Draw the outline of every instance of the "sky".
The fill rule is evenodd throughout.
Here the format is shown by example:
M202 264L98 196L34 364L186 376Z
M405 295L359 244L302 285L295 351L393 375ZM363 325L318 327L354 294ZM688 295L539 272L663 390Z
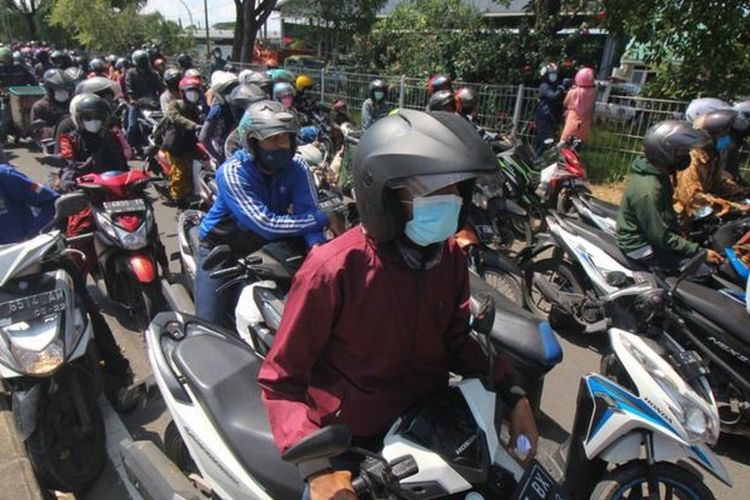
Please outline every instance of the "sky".
M184 26L190 25L188 10L191 12L193 20L196 25L204 26L204 0L163 0L148 0L144 12L159 12L167 19L177 21L181 19ZM219 22L234 21L235 17L235 8L233 0L207 0L209 26Z

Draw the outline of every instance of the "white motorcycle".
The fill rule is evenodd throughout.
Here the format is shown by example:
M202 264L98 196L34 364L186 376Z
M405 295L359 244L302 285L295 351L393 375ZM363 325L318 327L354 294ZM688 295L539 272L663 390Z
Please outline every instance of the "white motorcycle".
M165 448L173 462L167 461L152 444L138 442L121 445L125 466L134 484L149 498L168 498L178 491L184 498L199 495L176 466L187 473L204 494L221 498L300 499L304 486L293 463L327 459L348 452L363 458L352 483L360 498L445 498L604 499L657 497L664 492L680 498L714 498L695 469L675 462L689 460L731 486L729 474L707 444L715 441L719 431L718 413L704 376L688 386L671 366L637 336L613 328L609 333L614 352L632 378L632 392L595 373L581 378L573 433L558 455L564 479L561 486L535 461L525 471L501 442L499 428L502 406L495 393L485 387L490 377L464 379L451 384L397 420L384 437L382 450L367 450L351 446L348 431L342 426L325 427L302 441L279 457L255 381L262 359L233 333L179 313L162 313L154 319L146 335L149 358L158 387L173 418L165 433ZM494 303L481 297L473 304L475 333L493 353ZM494 373L491 362L486 373Z
M25 242L0 246L0 392L13 413L19 438L25 445L34 470L45 487L65 491L79 491L91 486L106 462L105 429L98 402L103 385L98 356L92 342L93 336L92 322L74 285L72 263L65 265L66 241L60 229L49 230L88 205L87 197L81 193L61 196L56 202L56 215L48 230ZM89 233L75 238L93 237Z

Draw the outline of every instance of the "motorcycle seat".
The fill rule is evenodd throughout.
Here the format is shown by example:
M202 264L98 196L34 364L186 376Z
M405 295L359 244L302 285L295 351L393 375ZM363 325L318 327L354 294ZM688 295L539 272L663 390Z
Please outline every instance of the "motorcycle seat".
M296 467L282 460L270 430L265 408L261 401L261 390L255 382L262 362L245 344L238 340L204 334L186 338L179 343L172 355L173 360L185 379L188 386L236 458L250 474L264 487L271 498L297 500L301 497L304 487Z
M567 217L564 222L568 229L581 236L597 246L603 250L620 264L629 269L636 269L639 267L633 261L629 260L617 245L614 236L588 225L588 224Z
M604 201L599 199L592 196L587 196L586 199L592 212L602 217L605 217L611 219L616 220L619 212L619 208L618 206Z
M675 291L675 295L687 305L710 320L747 345L750 345L750 316L742 305L724 296L716 290L697 283L682 281Z
M529 313L511 302L496 291L479 277L471 274L470 279L471 291L473 295L482 292L491 294L495 301L495 319L490 336L500 352L509 356L519 368L525 368L540 372L546 372L562 361L562 350L555 334L548 322L539 320Z

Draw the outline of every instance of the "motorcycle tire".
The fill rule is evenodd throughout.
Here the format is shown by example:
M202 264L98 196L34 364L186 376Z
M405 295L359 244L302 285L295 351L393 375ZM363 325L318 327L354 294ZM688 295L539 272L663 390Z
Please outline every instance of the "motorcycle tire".
M491 268L485 268L482 277L488 284L502 295L520 307L524 307L524 298L522 286L519 278L503 270Z
M182 437L179 432L178 428L174 421L171 419L165 430L163 443L165 453L170 460L182 471L187 474L197 472L197 468Z
M107 457L105 424L97 401L95 389L82 387L85 397L90 399L88 406L91 423L89 430L83 429L76 412L73 395L69 392L72 384L66 384L65 388L56 393L45 405L36 429L26 441L28 456L41 484L50 489L68 492L77 492L85 490L93 484L104 467ZM83 383L84 377L78 377L79 383Z
M685 468L668 462L659 462L649 467L644 460L627 464L608 472L596 486L591 496L599 500L616 500L634 497L626 495L634 493L640 498L653 498L652 493L658 498L667 490L673 495L666 497L687 500L697 499L706 500L714 500L715 498L713 494L701 479ZM655 482L659 491L655 492L650 492L649 477ZM644 493L644 489L649 489L648 493Z
M524 302L528 310L536 317L541 320L546 320L552 308L552 305L533 284L533 276L538 273L544 275L545 279L552 280L557 276L556 284L562 289L577 293L584 294L584 288L572 267L567 262L560 262L554 259L543 259L532 263L525 268L523 286Z

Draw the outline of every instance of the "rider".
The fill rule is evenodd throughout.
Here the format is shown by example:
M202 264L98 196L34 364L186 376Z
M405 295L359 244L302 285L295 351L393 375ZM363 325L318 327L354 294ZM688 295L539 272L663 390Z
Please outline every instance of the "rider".
M36 58L38 62L34 66L34 71L35 75L38 79L42 79L45 72L54 67L50 60L50 55L47 49L39 49L36 53Z
M193 61L191 55L184 53L180 53L177 60L182 76L185 76L184 72L193 67Z
M538 156L545 150L545 141L553 136L554 130L561 117L563 100L565 89L558 81L558 68L556 64L552 63L548 63L542 67L540 73L542 80L538 88L539 98L534 114L534 120L536 128L535 139L535 152Z
M362 124L362 130L368 129L376 120L380 119L388 114L388 106L386 102L386 98L389 88L386 82L381 79L375 79L368 84L368 92L369 98L363 102L361 114Z
M170 68L165 71L163 79L164 80L165 88L164 92L160 95L160 109L165 114L170 104L180 99L180 91L179 87L182 76L182 72L176 68Z
M0 91L4 94L2 97L2 110L0 116L0 141L4 141L7 135L13 127L13 123L10 105L10 98L7 92L9 87L14 86L19 86L36 85L36 80L29 70L23 65L14 61L13 54L11 50L3 46L0 50Z
M147 105L158 105L160 95L163 89L163 85L160 77L151 67L148 53L143 50L135 50L132 56L132 61L135 67L128 70L126 74L126 90L131 106L128 111L127 126L127 137L131 147L139 147L145 138L140 137L140 129L138 123L141 108Z
M294 86L297 92L295 100L295 108L306 116L311 114L318 109L318 101L313 92L314 83L311 77L303 73L296 78Z
M168 125L162 146L166 158L170 165L170 193L171 199L177 206L182 207L186 205L186 198L192 191L192 160L198 156L197 147L197 133L200 128L202 117L199 104L201 99L202 88L200 79L192 77L185 77L179 81L179 91L183 97L170 102L166 109L166 117L168 121Z
M308 246L324 243L323 229L330 224L335 233L339 231L341 223L337 216L327 214L318 208L316 195L306 166L299 158L295 158L295 137L299 127L294 116L278 102L265 100L251 105L241 120L243 146L216 171L218 190L217 199L201 223L195 295L197 316L220 324L230 302L226 294L217 294L217 289L224 281L209 278L211 271L203 270L203 263L211 248L220 244L228 244L237 255L246 255L271 241L303 237Z
M216 71L224 71L227 64L227 60L222 57L223 55L222 51L220 47L215 47L212 51L213 60L211 66L210 72L212 73Z
M40 230L52 220L55 212L55 200L59 194L46 187L35 182L8 164L0 164L0 220L3 230L0 234L0 245L23 241L36 235Z
M646 267L657 267L667 272L678 272L684 261L701 250L699 245L684 238L679 233L679 226L673 206L673 191L670 176L688 167L690 163L690 151L695 148L706 148L712 144L710 136L703 131L694 128L686 121L667 120L652 126L644 135L644 146L645 158L636 158L632 163L630 180L622 201L617 219L616 234L617 246L632 260ZM706 261L711 264L721 264L722 256L709 248L706 252Z
M46 124L36 133L36 139L39 140L54 138L57 127L68 112L72 84L67 78L62 70L54 68L44 72L43 81L46 92L46 96L33 104L30 116L32 123L37 120L43 120Z
M726 153L732 140L730 134L737 116L737 112L728 107L700 114L693 123L694 128L703 130L712 137L712 143L706 148L695 148L690 152L691 162L688 168L677 173L677 183L675 189L675 208L678 214L688 217L692 216L694 211L702 205L709 205L719 209L718 215L722 216L733 210L748 209L745 206L730 200L748 194L748 190L735 182L730 175L721 168L720 161L722 155Z
M212 83L210 90L213 95L213 99L200 134L199 139L206 149L211 157L220 162L224 160L224 144L231 131L235 128L236 122L229 103L227 99L233 89L239 85L238 77L231 73L222 71L212 75Z
M480 345L470 334L469 275L465 256L452 237L466 212L477 175L496 170L496 158L467 122L455 114L406 111L382 119L363 135L355 153L354 176L361 223L326 245L312 251L295 276L285 303L284 315L272 347L259 372L258 380L277 447L282 452L319 428L329 425L348 425L355 447L379 448L384 434L397 418L422 400L447 386L450 372L472 377L484 373L489 362ZM351 479L352 464L340 457L332 460L317 460L298 464L301 475L307 480L310 499L354 498ZM502 401L509 407L511 443L520 434L528 435L534 456L538 435L531 407L506 360L499 358L494 375Z

